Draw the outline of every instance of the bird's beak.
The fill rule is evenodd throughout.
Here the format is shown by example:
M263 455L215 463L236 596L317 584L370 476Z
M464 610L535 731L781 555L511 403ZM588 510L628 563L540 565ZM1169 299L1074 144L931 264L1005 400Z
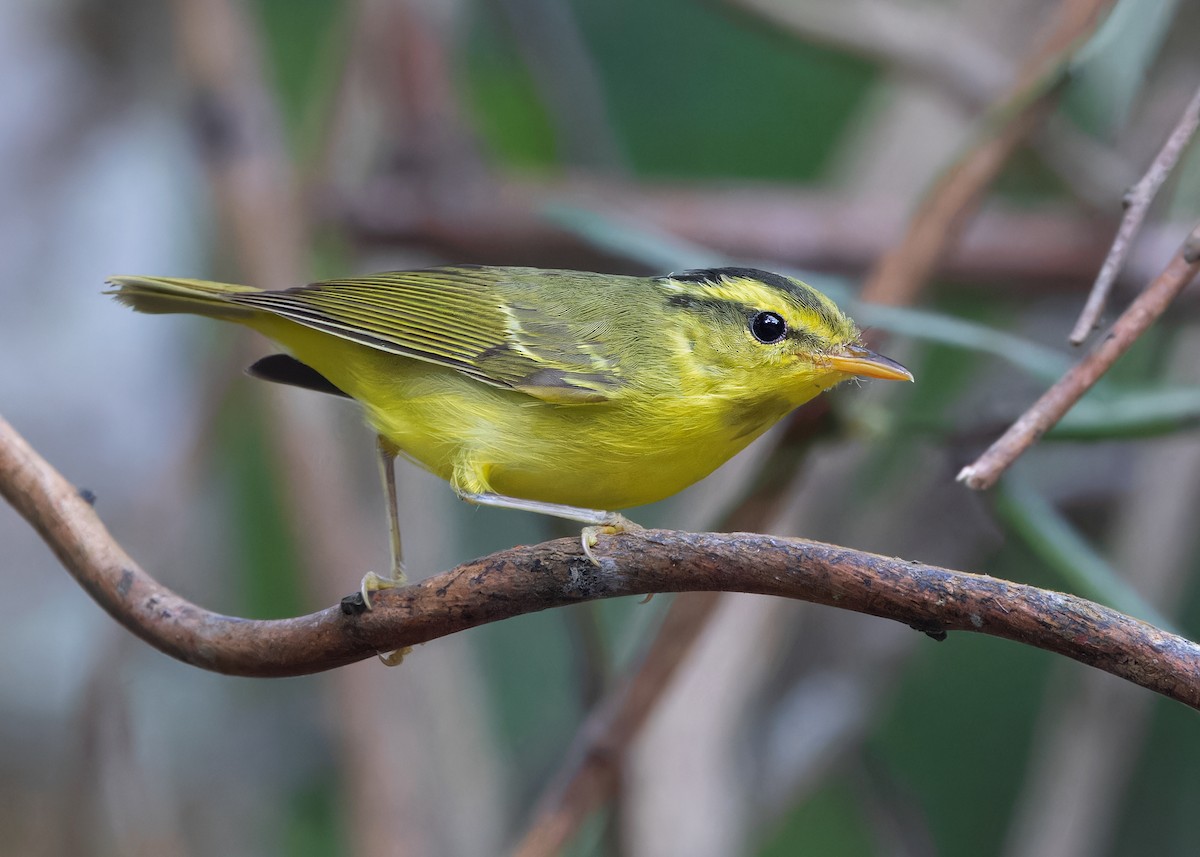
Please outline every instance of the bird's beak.
M857 345L847 345L839 352L829 356L828 360L835 370L846 375L887 380L906 381L914 381L913 375L899 363Z

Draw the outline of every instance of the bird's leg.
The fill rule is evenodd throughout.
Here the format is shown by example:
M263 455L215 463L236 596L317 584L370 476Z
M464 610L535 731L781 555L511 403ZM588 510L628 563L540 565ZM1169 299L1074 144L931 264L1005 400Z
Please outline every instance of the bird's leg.
M475 493L458 491L459 497L470 503L542 514L587 524L581 534L581 544L584 553L593 564L600 566L599 558L593 552L599 534L613 534L642 529L639 525L619 513L510 497L493 493Z
M398 452L395 446L381 436L378 439L378 459L388 514L391 554L391 575L385 579L374 572L369 572L363 577L360 590L367 609L371 609L370 594L372 592L403 585L406 580L402 556L402 549L394 462Z
M373 572L368 572L362 579L360 591L366 609L372 609L369 593L403 585L406 581L402 555L402 550L394 460L398 454L396 446L379 435L377 444L379 464L388 511L392 568L390 577L384 578ZM388 666L398 666L410 651L411 647L377 654L381 661Z

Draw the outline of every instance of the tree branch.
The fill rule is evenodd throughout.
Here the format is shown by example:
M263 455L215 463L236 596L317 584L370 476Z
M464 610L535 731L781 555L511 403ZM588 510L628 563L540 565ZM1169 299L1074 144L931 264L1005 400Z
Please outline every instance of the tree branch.
M1132 303L1113 325L1099 347L1077 363L1051 387L998 439L975 462L961 469L957 479L973 489L982 490L993 486L1005 470L1049 429L1057 423L1067 412L1132 345L1166 309L1175 298L1200 272L1200 226L1197 226L1162 272Z
M1152 203L1161 187L1177 164L1200 123L1200 89L1197 89L1166 142L1153 161L1148 171L1130 190L1125 199L1126 211L1112 244L1083 309L1068 340L1075 345L1080 345L1097 325L1113 287Z
M31 523L88 593L125 627L164 652L187 663L221 673L265 677L297 675L321 671L517 615L598 598L676 591L737 591L801 599L900 621L936 637L948 631L977 631L1059 653L1200 709L1200 645L1081 598L1025 585L805 540L746 534L697 534L652 530L603 539L604 568L596 568L580 555L576 538L501 551L406 588L378 593L375 610L361 613L342 606L286 620L248 620L224 616L202 609L152 580L111 537L85 497L39 456L4 420L0 418L0 492Z

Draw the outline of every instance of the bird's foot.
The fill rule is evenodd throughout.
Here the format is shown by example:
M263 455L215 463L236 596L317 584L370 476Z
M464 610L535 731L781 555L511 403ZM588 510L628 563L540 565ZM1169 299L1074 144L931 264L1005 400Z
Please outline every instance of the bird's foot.
M368 572L363 576L360 586L360 592L365 609L369 611L374 608L371 602L370 593L402 586L406 584L406 577L402 568L394 571L393 576L388 578L383 577L372 571Z
M370 593L405 585L406 577L403 568L398 568L393 572L393 576L388 578L382 577L374 572L368 572L362 579L360 587L360 594L366 610L372 610ZM412 650L412 646L384 653L376 653L381 662L390 667L398 666Z
M377 657L385 666L392 667L399 666L407 655L413 650L412 645L401 649L394 650L386 653L381 652L377 653Z
M600 558L596 555L593 549L597 545L599 535L611 535L644 529L641 526L617 513L610 513L610 517L603 524L585 527L581 534L581 543L584 554L595 566L601 566Z

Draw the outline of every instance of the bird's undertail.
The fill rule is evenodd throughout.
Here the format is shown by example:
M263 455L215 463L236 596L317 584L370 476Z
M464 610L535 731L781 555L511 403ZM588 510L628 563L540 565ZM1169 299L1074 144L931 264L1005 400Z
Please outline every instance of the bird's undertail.
M234 295L260 291L251 287L198 280L139 276L114 276L107 281L115 288L105 293L112 295L120 302L139 312L150 313L188 313L235 321L244 320L259 312L251 307L238 305L230 299Z

